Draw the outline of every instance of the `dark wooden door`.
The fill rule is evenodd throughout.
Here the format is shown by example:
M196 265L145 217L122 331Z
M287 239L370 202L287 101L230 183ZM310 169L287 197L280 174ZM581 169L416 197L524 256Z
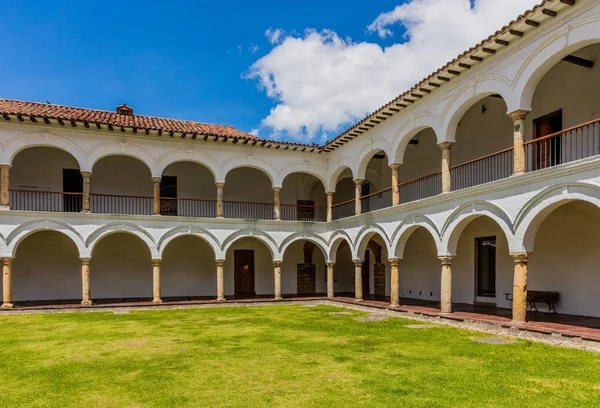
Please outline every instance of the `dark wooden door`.
M235 295L244 294L255 294L254 285L255 272L254 269L254 250L234 250L234 257L235 267L234 271L235 289Z
M174 216L178 215L177 200L177 177L173 176L162 176L160 184L160 211L161 215L169 215Z
M82 197L81 193L83 192L83 179L80 170L76 169L63 169L63 192L68 193L79 193L77 194L63 194L63 212L80 212L82 209Z
M540 169L556 165L561 163L561 155L562 151L561 136L557 136L537 142L536 145L536 169ZM533 120L535 130L535 140L553 134L562 130L562 110L559 110Z
M370 279L370 251L366 249L365 257L362 266L362 286L363 298L368 295L369 295Z

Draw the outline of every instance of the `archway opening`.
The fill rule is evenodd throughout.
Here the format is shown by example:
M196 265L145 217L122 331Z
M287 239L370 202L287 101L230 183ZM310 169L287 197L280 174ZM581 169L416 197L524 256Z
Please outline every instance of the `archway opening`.
M161 215L169 215L189 217L208 217L212 218L216 216L216 208L217 190L214 177L210 170L206 167L198 163L182 161L173 163L166 167L162 174L160 188L160 205Z
M267 245L259 239L251 237L238 238L227 250L224 266L224 275L225 295L241 298L258 296L265 297L272 297L274 293L274 273L273 256Z
M388 260L388 254L384 240L378 234L374 234L369 238L364 250L358 255L362 257L362 269L363 299L372 299L383 300L390 295L390 268Z
M262 171L251 167L240 167L234 169L227 173L225 182L223 208L225 218L232 218L261 219L272 219L274 216L274 210L273 206L274 198L274 194L271 181L268 175Z
M170 300L167 298L178 298L197 299L217 296L217 279L216 264L214 252L210 245L201 238L193 235L182 235L169 242L163 251L161 265L161 287L163 300Z
M355 214L355 186L351 169L346 167L340 174L336 182L334 195L333 196L333 206L332 210L333 219L338 219L348 217Z
M108 299L119 300L136 299L151 300L153 292L153 282L151 256L150 250L145 242L140 238L132 234L119 232L110 234L102 238L94 247L90 264L90 277L91 295L93 299Z
M423 305L439 307L440 293L440 273L441 267L438 257L436 244L430 232L425 227L418 227L411 234L406 242L400 264L400 295L402 304L415 305Z
M327 207L325 188L321 180L310 174L298 172L287 175L282 183L282 187L280 195L281 205L281 219L286 220L311 221L326 221L326 213Z
M153 212L153 184L150 169L140 160L133 157L120 155L102 157L94 166L90 183L90 210L95 213L151 215Z
M282 291L284 295L291 295L296 294L302 296L312 296L326 293L327 282L326 281L327 276L326 271L325 257L322 250L313 242L306 240L299 240L292 243L285 251L283 255L282 272Z
M81 300L82 295L81 270L81 263L77 246L68 236L56 231L39 231L28 236L18 245L12 267L13 271L12 275L13 299L17 301L51 301L55 303L59 301L70 301Z
M355 294L355 266L352 257L352 251L350 246L346 240L341 240L336 252L334 270L334 292L335 296L350 297L354 298Z
M405 203L433 196L441 193L441 180L440 176L441 166L441 154L436 135L432 128L426 128L417 133L409 142L403 155L403 163L399 171L400 191L400 202Z
M391 170L388 164L388 158L384 151L379 151L373 154L366 167L364 181L361 186L361 209L362 213L384 208L392 206Z
M83 181L77 160L70 154L60 149L49 147L32 147L21 151L13 158L10 179L10 204L12 209L38 211L71 212L80 212L82 208L82 201Z

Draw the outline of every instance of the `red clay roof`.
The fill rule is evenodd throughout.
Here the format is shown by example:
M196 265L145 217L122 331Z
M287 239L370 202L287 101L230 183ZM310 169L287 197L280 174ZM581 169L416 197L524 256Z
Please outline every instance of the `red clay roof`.
M4 99L0 98L0 115L12 115L68 121L82 122L92 124L109 125L117 127L135 128L141 130L160 130L164 132L173 132L202 135L217 136L244 139L257 139L256 137L229 126L211 124L139 115L125 115L109 111L71 107L52 104Z

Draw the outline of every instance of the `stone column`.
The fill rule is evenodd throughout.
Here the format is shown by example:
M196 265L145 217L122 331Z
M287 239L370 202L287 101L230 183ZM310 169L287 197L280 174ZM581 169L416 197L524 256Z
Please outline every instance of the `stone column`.
M393 204L394 206L399 205L401 201L400 197L399 178L399 170L401 165L399 164L393 164L389 167L391 167L392 173L392 198Z
M274 282L275 300L282 300L281 281L281 261L275 261L273 262L274 272Z
M161 177L152 177L153 187L153 214L156 215L160 215L160 187Z
M335 263L333 262L328 262L327 265L327 297L330 299L334 299L335 294L334 293L334 267Z
M10 171L11 165L0 165L0 209L10 209L10 197L9 193L10 181Z
M223 195L224 183L215 183L217 188L217 192L216 211L216 217L219 218L223 218Z
M160 273L160 269L161 259L152 259L153 271L153 303L158 304L162 303L161 296L161 288Z
M439 257L442 266L441 273L441 291L440 295L441 311L443 313L452 313L452 273L451 269L452 257Z
M399 306L399 269L400 259L395 258L389 260L391 267L391 290L390 294L391 300L391 306Z
M82 198L82 213L90 213L90 180L92 173L90 172L82 172L83 183Z
M520 254L512 254L514 261L513 297L513 304L512 309L513 321L522 323L526 322L527 304L527 270L528 254L524 253Z
M3 287L3 301L2 308L13 308L12 297L12 284L11 267L13 258L3 258L2 263Z
M363 293L362 270L362 265L363 261L359 260L355 260L354 262L355 266L355 301L360 302L364 301L363 300Z
M327 197L327 222L332 222L333 220L332 208L333 206L333 192L328 192L326 193Z
M91 306L92 304L91 300L90 281L90 258L81 258L81 263L82 285L82 299L81 306Z
M364 182L364 180L354 180L355 186L355 215L359 215L362 213L361 198L362 189L362 185Z
M444 142L439 145L442 151L442 172L441 176L442 182L442 193L446 193L452 191L451 180L451 173L450 169L451 165L451 148L453 144L452 142Z
M513 175L518 175L523 174L526 170L526 163L525 152L523 144L525 140L525 119L529 111L522 110L518 110L509 114L509 116L513 121L513 135L514 139L513 141L514 145L513 156L514 164Z
M217 300L219 301L223 301L225 300L224 289L224 260L216 260L217 276Z
M274 195L274 219L277 220L281 220L280 203L280 192L281 188L279 187L273 187Z

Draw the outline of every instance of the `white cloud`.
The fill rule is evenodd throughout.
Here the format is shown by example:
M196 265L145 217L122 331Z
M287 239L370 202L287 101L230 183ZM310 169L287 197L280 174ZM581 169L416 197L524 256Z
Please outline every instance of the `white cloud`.
M271 44L278 44L281 40L284 35L284 30L280 29L274 29L270 27L265 31L265 35L268 39Z
M260 48L256 45L252 43L249 47L249 51L253 54L255 54L259 49Z
M309 29L299 36L287 36L282 41L280 30L268 29L265 33L275 47L252 65L246 77L257 80L261 89L276 103L262 124L269 132L305 141L321 139L338 131L343 127L371 112L404 91L460 53L474 45L538 2L540 0L475 0L472 8L470 0L413 0L379 16L366 28L382 37L389 36L396 27L406 30L402 42L385 47L369 42L354 42L329 30L318 31Z
M253 136L258 137L259 133L259 129L255 128L256 129L253 129L248 133Z

